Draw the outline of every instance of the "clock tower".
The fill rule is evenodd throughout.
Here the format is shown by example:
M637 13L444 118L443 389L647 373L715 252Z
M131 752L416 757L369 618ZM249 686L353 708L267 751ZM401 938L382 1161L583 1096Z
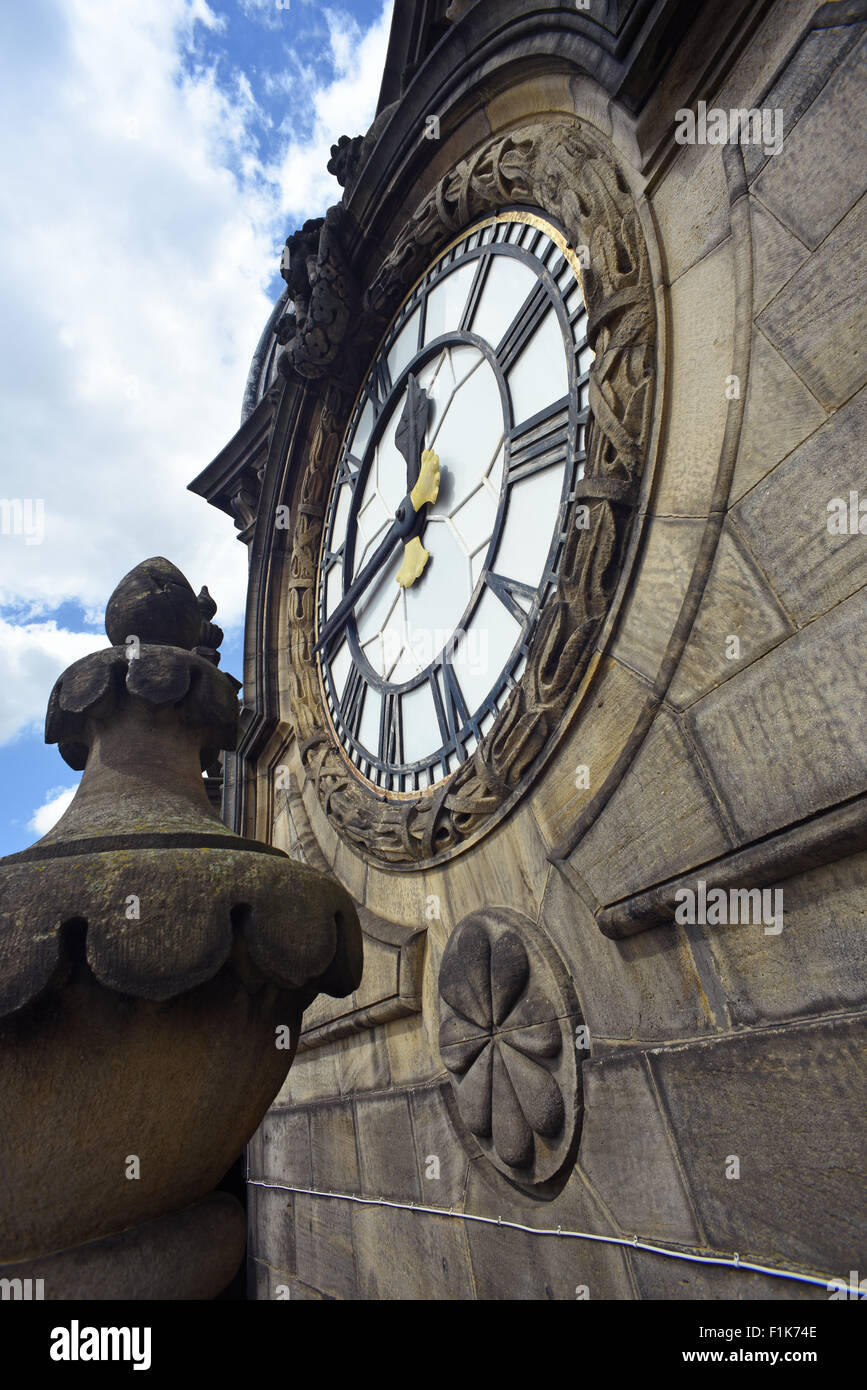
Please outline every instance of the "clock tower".
M839 489L858 485L848 447L863 380L833 345L850 333L851 299L828 295L815 333L797 328L832 237L835 280L859 252L854 177L830 172L809 132L847 107L848 71L867 40L853 6L664 1L397 0L376 121L365 136L339 138L330 163L343 197L288 238L281 267L286 285L254 355L239 431L192 488L233 517L250 556L241 744L226 769L224 816L238 833L261 838L337 878L355 898L364 934L365 976L349 999L319 998L305 1016L295 1067L248 1151L250 1297L621 1298L783 1297L781 1279L742 1268L745 1260L793 1275L805 1296L862 1259L847 1236L858 1203L854 1054L865 1037L854 916L867 846L866 759L852 641L864 565L827 531L818 457L838 459ZM683 120L698 100L759 115L723 144ZM834 223L814 183L853 192ZM780 110L785 143L769 150L749 135L778 129L763 114Z

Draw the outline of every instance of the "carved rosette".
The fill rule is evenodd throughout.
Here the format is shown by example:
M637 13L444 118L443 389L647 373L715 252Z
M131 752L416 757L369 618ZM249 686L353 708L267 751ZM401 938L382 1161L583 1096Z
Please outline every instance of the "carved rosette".
M467 916L457 927L443 955L438 982L440 1001L440 1051L451 1081L460 1118L492 1164L515 1182L535 1186L554 1178L574 1156L581 1113L580 1074L573 1032L582 1020L564 967L552 947L530 920L508 909L488 909Z
M472 757L433 791L397 800L374 796L354 775L340 753L322 707L314 653L315 580L328 488L354 396L333 378L326 386L302 484L290 571L290 691L305 771L337 833L362 857L394 868L422 866L464 847L490 826L535 775L583 678L615 588L648 444L653 399L655 316L650 266L639 218L626 182L602 138L580 122L557 119L528 126L487 142L440 181L412 215L368 289L353 346L354 361L364 363L405 295L440 249L475 220L513 204L540 210L559 221L572 245L588 248L589 266L582 271L589 343L596 353L590 376L585 474L572 505L588 507L589 527L568 526L557 586L540 615L523 677Z

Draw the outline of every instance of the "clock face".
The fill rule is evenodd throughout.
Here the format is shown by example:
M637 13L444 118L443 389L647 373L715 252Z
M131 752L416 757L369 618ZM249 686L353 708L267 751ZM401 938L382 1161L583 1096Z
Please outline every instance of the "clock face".
M589 366L592 360L575 254L557 228L535 213L511 212L486 220L441 254L404 302L385 336L355 405L337 465L327 509L317 586L317 651L324 698L336 739L356 774L386 796L418 795L453 773L484 738L521 676L539 613L556 583L570 501L583 468Z

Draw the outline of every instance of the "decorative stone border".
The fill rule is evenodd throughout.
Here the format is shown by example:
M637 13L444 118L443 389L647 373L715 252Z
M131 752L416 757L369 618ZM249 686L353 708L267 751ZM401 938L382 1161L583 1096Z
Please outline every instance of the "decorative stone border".
M473 756L434 791L398 800L372 794L352 773L338 749L323 710L313 652L316 573L328 488L352 399L343 384L330 383L326 391L300 492L290 570L289 689L305 772L337 832L363 858L394 868L421 866L456 852L493 822L504 803L528 783L581 682L613 594L648 443L653 395L654 304L649 261L639 218L626 182L601 137L580 122L559 120L532 124L487 142L440 181L412 215L364 297L363 329L372 323L380 332L424 267L455 234L486 213L517 205L538 208L561 223L572 246L587 246L590 266L582 274L590 344L596 354L590 375L585 474L573 503L589 508L589 530L569 524L558 584L541 613L523 677Z

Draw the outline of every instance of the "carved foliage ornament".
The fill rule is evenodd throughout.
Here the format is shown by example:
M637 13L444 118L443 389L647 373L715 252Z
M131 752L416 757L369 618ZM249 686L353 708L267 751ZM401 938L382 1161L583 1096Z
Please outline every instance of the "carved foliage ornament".
M537 123L489 141L439 182L407 223L366 294L357 346L370 354L395 309L435 255L475 219L512 205L541 209L560 223L571 245L587 247L589 264L581 272L588 317L588 340L596 355L590 374L585 473L571 505L557 585L540 614L523 676L473 756L433 791L399 799L378 798L355 778L334 743L321 703L313 646L316 572L327 496L340 443L353 401L348 391L332 381L327 388L302 483L290 570L290 687L302 758L325 811L341 836L362 856L395 867L413 867L461 848L490 824L549 747L563 715L580 684L614 589L648 440L653 392L654 307L649 263L639 219L626 183L601 138L577 122ZM586 506L590 524L575 526L574 507Z
M573 1030L580 1017L561 963L528 918L504 909L489 909L466 917L452 935L443 957L439 976L441 1056L450 1076L460 1117L494 1166L518 1183L538 1184L555 1176L570 1156L580 1113L578 1071Z

